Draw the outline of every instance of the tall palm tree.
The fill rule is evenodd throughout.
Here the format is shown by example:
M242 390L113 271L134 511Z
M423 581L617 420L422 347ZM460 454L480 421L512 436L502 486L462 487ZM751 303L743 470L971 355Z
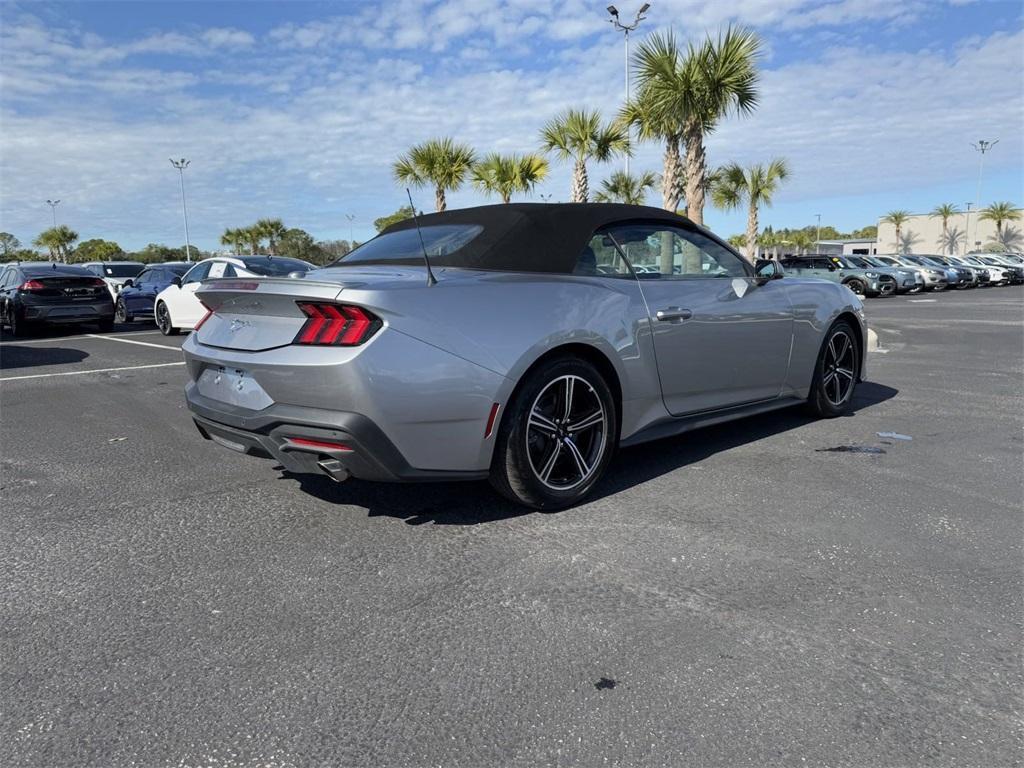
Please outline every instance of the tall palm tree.
M661 115L654 114L649 100L640 98L629 101L620 111L619 119L622 123L633 126L637 130L638 138L642 141L663 141L662 201L663 209L677 211L685 190L685 176L680 152L681 130L677 123Z
M758 225L758 214L760 206L770 206L774 195L782 181L788 177L789 173L786 161L781 158L775 158L767 166L755 164L745 169L736 163L732 163L721 168L716 175L716 181L712 189L712 199L715 205L724 209L736 209L746 203L748 215L745 241L746 245L745 252L748 259L752 261L755 257L757 249Z
M814 244L814 239L811 233L806 230L796 230L790 234L788 240L790 244L802 254L806 254Z
M588 161L606 162L615 156L631 154L627 129L620 121L602 125L600 113L596 110L592 111L570 109L551 120L542 130L542 147L546 152L555 154L560 160L573 162L573 172L570 202L587 202L589 197Z
M996 224L997 232L996 242L1002 242L1003 238L1003 224L1009 221L1019 220L1021 217L1021 212L1012 202L996 202L981 210L979 216L979 221L992 221Z
M513 194L518 192L529 193L548 174L548 165L545 159L534 154L518 155L501 155L497 153L491 153L475 164L472 170L472 182L475 187L486 194L498 194L504 203L509 203Z
M396 181L418 187L433 186L435 191L435 205L437 213L446 210L446 190L456 191L461 187L471 172L476 159L475 151L467 145L455 143L450 137L432 139L411 148L407 154L399 157L393 165L393 171Z
M661 137L666 143L664 178L674 181L679 175L670 166L674 147L681 141L685 146L685 195L687 215L696 223L702 224L706 185L706 151L704 141L722 119L732 113L740 115L748 114L756 108L758 100L756 63L761 53L761 43L756 34L742 27L730 27L715 40L708 37L700 45L688 44L684 53L672 33L651 35L639 48L634 58L639 82L635 110L628 106L623 115L639 126L641 138ZM679 206L677 199L664 201L667 209L674 210ZM665 181L666 188L671 189L671 181Z
M609 178L601 182L601 189L595 193L594 199L598 202L611 202L635 205L643 205L648 191L656 186L656 175L651 172L645 172L637 177L621 171L616 171Z
M930 218L941 218L942 224L942 233L940 241L940 245L945 251L949 243L948 228L949 219L961 212L954 204L948 203L937 205L930 214Z
M882 218L882 222L892 224L895 228L895 244L897 253L902 253L903 243L901 232L902 227L910 218L910 212L905 210L893 210L888 213Z
M283 237L287 230L280 219L259 219L255 226L262 238L268 240L268 249L271 256L276 255L276 243Z

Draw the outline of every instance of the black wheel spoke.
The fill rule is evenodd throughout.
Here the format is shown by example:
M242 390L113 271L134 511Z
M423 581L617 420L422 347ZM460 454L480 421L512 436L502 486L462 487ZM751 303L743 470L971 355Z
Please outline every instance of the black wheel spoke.
M547 384L536 397L526 419L527 453L531 467L538 480L554 490L569 490L581 484L591 476L604 455L607 442L606 426L608 417L604 404L591 384L579 375L565 375L557 378Z

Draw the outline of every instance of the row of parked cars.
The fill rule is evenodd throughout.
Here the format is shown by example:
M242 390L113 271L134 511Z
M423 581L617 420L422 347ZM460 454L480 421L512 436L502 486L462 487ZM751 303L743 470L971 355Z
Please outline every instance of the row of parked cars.
M95 323L102 332L111 330L115 322L126 323L136 319L155 320L163 334L171 335L194 327L207 312L194 294L201 281L207 278L302 275L315 266L294 258L266 256L212 257L195 263L171 262L147 265L140 262L97 262L75 265L46 262L11 262L0 267L0 325L9 325L13 336L28 335L39 325Z
M63 323L96 323L103 332L112 329L114 322L127 323L137 319L153 320L166 336L194 328L207 312L194 294L203 279L255 276L300 276L315 266L292 257L254 256L213 257L196 263L170 262L148 265L134 261L95 262L73 265L44 262L14 262L4 265L0 278L0 324L9 325L14 336L30 333L34 325ZM1024 258L1019 254L972 253L964 256L916 255L839 256L815 255L781 259L786 274L822 278L847 285L854 293L868 297L984 286L1024 284Z
M972 253L964 256L890 254L871 256L837 256L817 255L786 258L781 261L786 273L800 276L819 277L844 284L859 295L873 297L957 288L961 289L985 286L1024 284L1024 256L1017 254Z

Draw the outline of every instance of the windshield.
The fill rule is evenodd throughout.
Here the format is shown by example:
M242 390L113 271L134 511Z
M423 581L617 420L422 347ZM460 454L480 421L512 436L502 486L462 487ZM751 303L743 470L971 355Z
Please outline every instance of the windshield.
M870 268L876 265L873 265L865 259L860 258L856 257L847 257L847 261L854 266L861 268Z
M884 257L878 257L874 260L884 265L893 266L898 265L901 263L895 259Z
M837 257L831 257L831 261L838 267L846 269L851 267L851 265L845 262L841 259Z
M306 273L311 268L307 263L299 260L285 257L242 257L242 261L246 270L260 276L285 276L292 272L299 272Z
M451 224L449 225L435 225L422 227L422 245L416 228L404 229L380 235L364 244L342 257L331 265L346 266L359 263L379 263L410 261L422 261L424 248L431 259L448 256L461 249L478 236L483 230L483 226L468 224Z
M145 265L141 264L101 264L99 267L104 277L121 278L129 278L136 277L143 269Z
M166 269L179 276L184 275L193 265L189 263L185 263L183 264L168 264L162 265L162 269Z

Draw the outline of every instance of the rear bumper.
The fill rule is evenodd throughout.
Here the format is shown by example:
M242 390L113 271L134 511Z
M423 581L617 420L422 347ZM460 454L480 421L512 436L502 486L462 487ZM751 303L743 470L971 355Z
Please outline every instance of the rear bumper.
M186 400L197 428L204 438L212 440L224 447L246 454L275 459L289 471L299 474L327 474L319 463L325 460L336 461L346 475L369 481L402 482L475 480L486 478L488 471L421 470L413 468L379 426L362 414L280 404L275 404L257 412L203 397L193 381L186 386ZM290 437L345 445L348 450L334 450L299 446L291 442Z
M22 315L25 321L36 323L64 323L91 322L112 319L114 314L114 304L108 300L95 302L68 304L23 304Z

